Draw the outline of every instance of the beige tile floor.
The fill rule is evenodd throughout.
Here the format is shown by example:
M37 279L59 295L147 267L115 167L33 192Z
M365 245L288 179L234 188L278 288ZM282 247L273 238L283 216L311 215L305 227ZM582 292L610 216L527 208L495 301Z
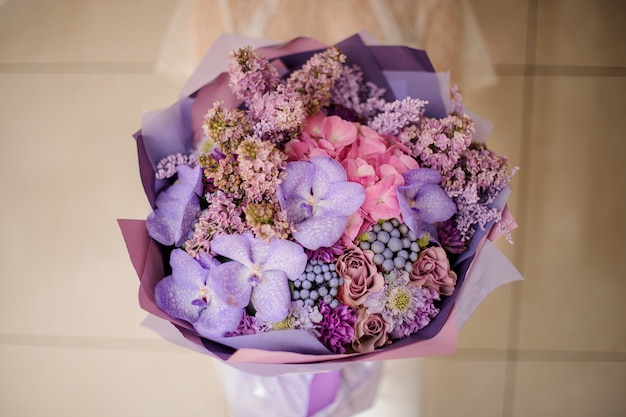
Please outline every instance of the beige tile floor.
M148 210L138 178L132 133L138 128L140 111L168 106L176 99L181 82L154 70L172 18L181 3L175 0L7 0L0 2L0 168L1 182L0 343L0 416L227 416L227 408L213 361L168 343L139 325L145 316L136 303L137 282L115 222L118 217L143 218ZM622 113L626 108L626 3L618 0L470 0L499 81L489 88L466 91L466 105L495 124L490 144L523 168L514 181L511 205L521 226L514 234L515 246L501 246L527 280L495 290L461 330L458 353L446 357L386 363L384 387L370 416L626 416L626 284L623 264L626 202L626 148ZM374 21L370 1L358 12L365 22ZM341 27L341 16L334 16L323 27ZM384 29L365 28L384 35Z

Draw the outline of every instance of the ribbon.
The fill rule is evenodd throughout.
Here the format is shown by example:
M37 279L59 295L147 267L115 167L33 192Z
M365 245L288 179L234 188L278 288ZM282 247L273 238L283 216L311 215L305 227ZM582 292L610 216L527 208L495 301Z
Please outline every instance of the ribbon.
M341 376L341 370L328 372L316 373L311 381L308 408L306 417L310 417L322 410L334 402L336 397L340 382Z

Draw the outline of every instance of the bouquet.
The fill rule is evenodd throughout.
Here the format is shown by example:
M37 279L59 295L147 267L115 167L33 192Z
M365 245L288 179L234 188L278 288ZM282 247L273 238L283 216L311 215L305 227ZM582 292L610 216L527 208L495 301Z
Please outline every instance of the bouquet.
M184 338L206 353L244 371L265 375L336 370L354 362L453 353L457 330L483 298L499 284L522 278L490 242L499 235L508 237L515 224L506 207L510 181L516 169L508 167L506 158L488 149L484 142L490 126L464 108L459 91L450 87L446 75L435 72L424 51L404 47L371 45L364 36L356 35L330 47L303 37L284 44L264 46L257 40L222 37L188 82L174 107L146 114L136 135L141 176L152 210L146 221L119 221L140 280L140 303L145 310L173 324Z

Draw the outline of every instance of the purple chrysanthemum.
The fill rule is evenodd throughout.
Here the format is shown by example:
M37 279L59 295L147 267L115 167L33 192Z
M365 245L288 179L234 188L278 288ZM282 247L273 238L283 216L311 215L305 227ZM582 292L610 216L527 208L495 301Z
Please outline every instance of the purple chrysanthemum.
M453 217L445 221L437 224L437 229L439 241L444 248L450 253L455 254L463 253L467 248L467 247L462 238L461 232L457 228L455 218Z
M237 336L252 335L260 332L258 320L256 317L244 314L237 328L234 330L225 334L225 337L232 337Z
M333 245L329 247L321 247L315 250L304 249L308 258L320 261L327 263L334 262L337 258L337 257L343 253L345 249L345 245L339 240Z
M317 328L320 334L319 339L326 347L334 353L346 353L346 345L351 343L354 337L354 325L357 319L357 315L355 310L346 305L342 304L333 309L327 304L321 301L318 306L320 312L323 317Z

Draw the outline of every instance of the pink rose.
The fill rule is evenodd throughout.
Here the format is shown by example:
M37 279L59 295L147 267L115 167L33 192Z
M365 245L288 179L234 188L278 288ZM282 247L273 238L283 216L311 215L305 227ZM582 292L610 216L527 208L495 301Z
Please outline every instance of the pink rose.
M384 278L378 272L372 260L374 255L372 251L364 251L358 247L354 247L347 250L337 259L336 268L338 275L344 279L344 284L340 296L343 303L352 307L357 307L363 303L370 293L379 291L383 288L384 282Z
M379 347L385 346L389 341L388 334L391 328L390 324L385 320L380 313L367 314L364 309L360 309L355 328L355 335L352 343L352 347L355 352L361 353L370 352Z
M439 292L439 294L446 296L450 296L454 291L457 279L456 273L450 269L450 264L444 249L440 247L429 247L421 252L416 262L414 263L412 272L409 275L414 285L421 286L433 289Z

